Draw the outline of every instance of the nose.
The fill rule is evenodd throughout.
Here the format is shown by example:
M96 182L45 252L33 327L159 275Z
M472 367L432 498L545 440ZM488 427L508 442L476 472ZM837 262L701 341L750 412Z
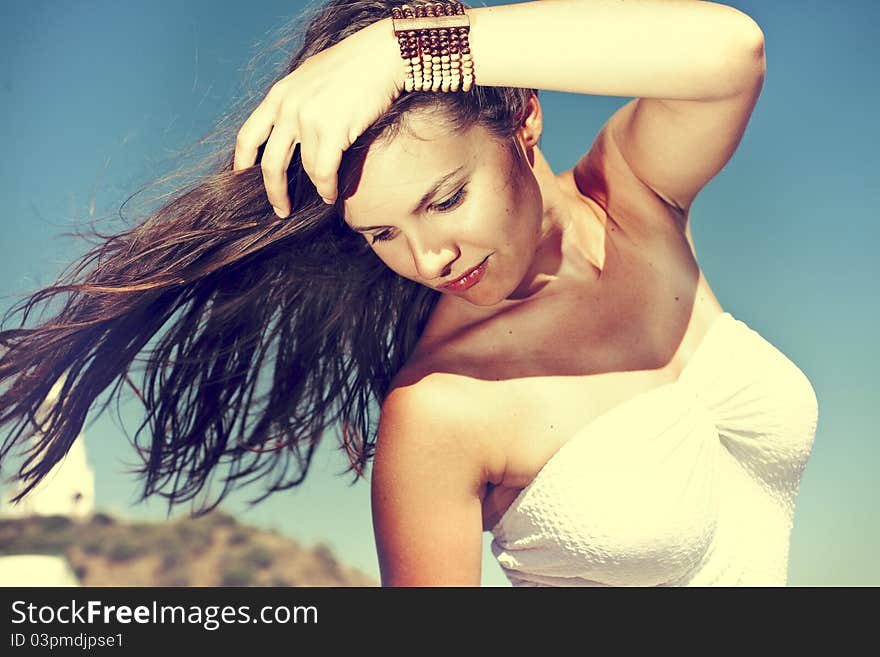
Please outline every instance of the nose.
M452 270L452 263L460 257L460 252L450 239L435 243L418 237L410 238L411 251L415 267L420 277L428 281L439 278L449 276Z

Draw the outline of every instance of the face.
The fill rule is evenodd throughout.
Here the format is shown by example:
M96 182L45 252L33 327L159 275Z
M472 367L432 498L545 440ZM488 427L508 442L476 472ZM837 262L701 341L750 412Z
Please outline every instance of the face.
M365 158L357 188L344 201L344 219L352 229L361 232L378 257L398 275L479 306L494 305L509 296L521 283L533 258L541 232L543 205L539 185L523 154L510 153L513 144L498 143L481 125L456 135L432 121L414 118L390 143L372 145ZM442 287L481 264L478 281L467 288L450 289Z

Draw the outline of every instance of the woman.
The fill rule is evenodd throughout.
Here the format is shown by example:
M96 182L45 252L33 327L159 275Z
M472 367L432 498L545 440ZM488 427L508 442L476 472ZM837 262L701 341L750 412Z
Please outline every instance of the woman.
M0 400L0 424L15 421L0 455L40 428L21 476L34 485L68 449L95 399L115 380L117 392L139 351L163 331L147 362L144 399L150 431L144 453L145 491L179 503L199 495L222 462L230 469L217 502L235 485L269 475L267 494L303 481L316 441L340 418L342 443L358 476L372 457L373 516L383 585L479 584L482 530L493 532L493 552L515 585L784 584L794 499L815 433L817 406L812 387L794 363L720 306L698 266L688 226L693 198L731 157L746 127L764 78L763 35L752 19L731 8L707 2L582 3L551 1L462 10L470 31L396 40L398 1L335 1L319 6L284 74L243 124L232 155L217 172L129 231L110 236L82 260L69 282L35 293L22 310L62 292L74 293L56 318L35 328L4 331L0 381L14 380ZM574 168L555 175L537 145L543 129L538 89L636 97L613 114ZM44 418L35 415L53 383L61 378L59 401ZM442 44L450 57L435 67L424 52ZM301 468L297 478L286 477L291 455ZM380 406L378 427L369 421L372 400Z

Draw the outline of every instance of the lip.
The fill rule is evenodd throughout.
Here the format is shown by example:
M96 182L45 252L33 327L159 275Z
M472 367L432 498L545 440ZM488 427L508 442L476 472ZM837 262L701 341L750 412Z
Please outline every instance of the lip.
M478 283L481 279L486 268L486 264L489 256L486 256L482 262L467 271L467 272L457 279L441 286L442 289L454 291L460 291L468 289Z

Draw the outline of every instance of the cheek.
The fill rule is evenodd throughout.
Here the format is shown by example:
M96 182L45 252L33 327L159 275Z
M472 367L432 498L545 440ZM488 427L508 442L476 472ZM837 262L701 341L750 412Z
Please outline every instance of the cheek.
M526 248L534 241L536 233L540 231L541 217L541 203L536 204L534 199L527 190L511 188L504 197L506 204L498 211L496 223L500 240L507 248Z
M524 172L516 166L511 166L508 177L502 181L495 193L495 201L496 215L499 222L503 222L507 229L519 235L530 232L532 226L537 220L540 224L543 204L537 182L529 172Z
M387 267L399 275L412 279L416 278L417 273L409 250L404 246L398 246L395 244L384 244L380 245L370 245L376 255L384 262ZM400 240L400 236L395 241Z
M519 230L528 241L533 241L540 236L543 219L543 200L537 182L533 179L522 181L516 196L515 206L517 209L518 219L521 223Z

